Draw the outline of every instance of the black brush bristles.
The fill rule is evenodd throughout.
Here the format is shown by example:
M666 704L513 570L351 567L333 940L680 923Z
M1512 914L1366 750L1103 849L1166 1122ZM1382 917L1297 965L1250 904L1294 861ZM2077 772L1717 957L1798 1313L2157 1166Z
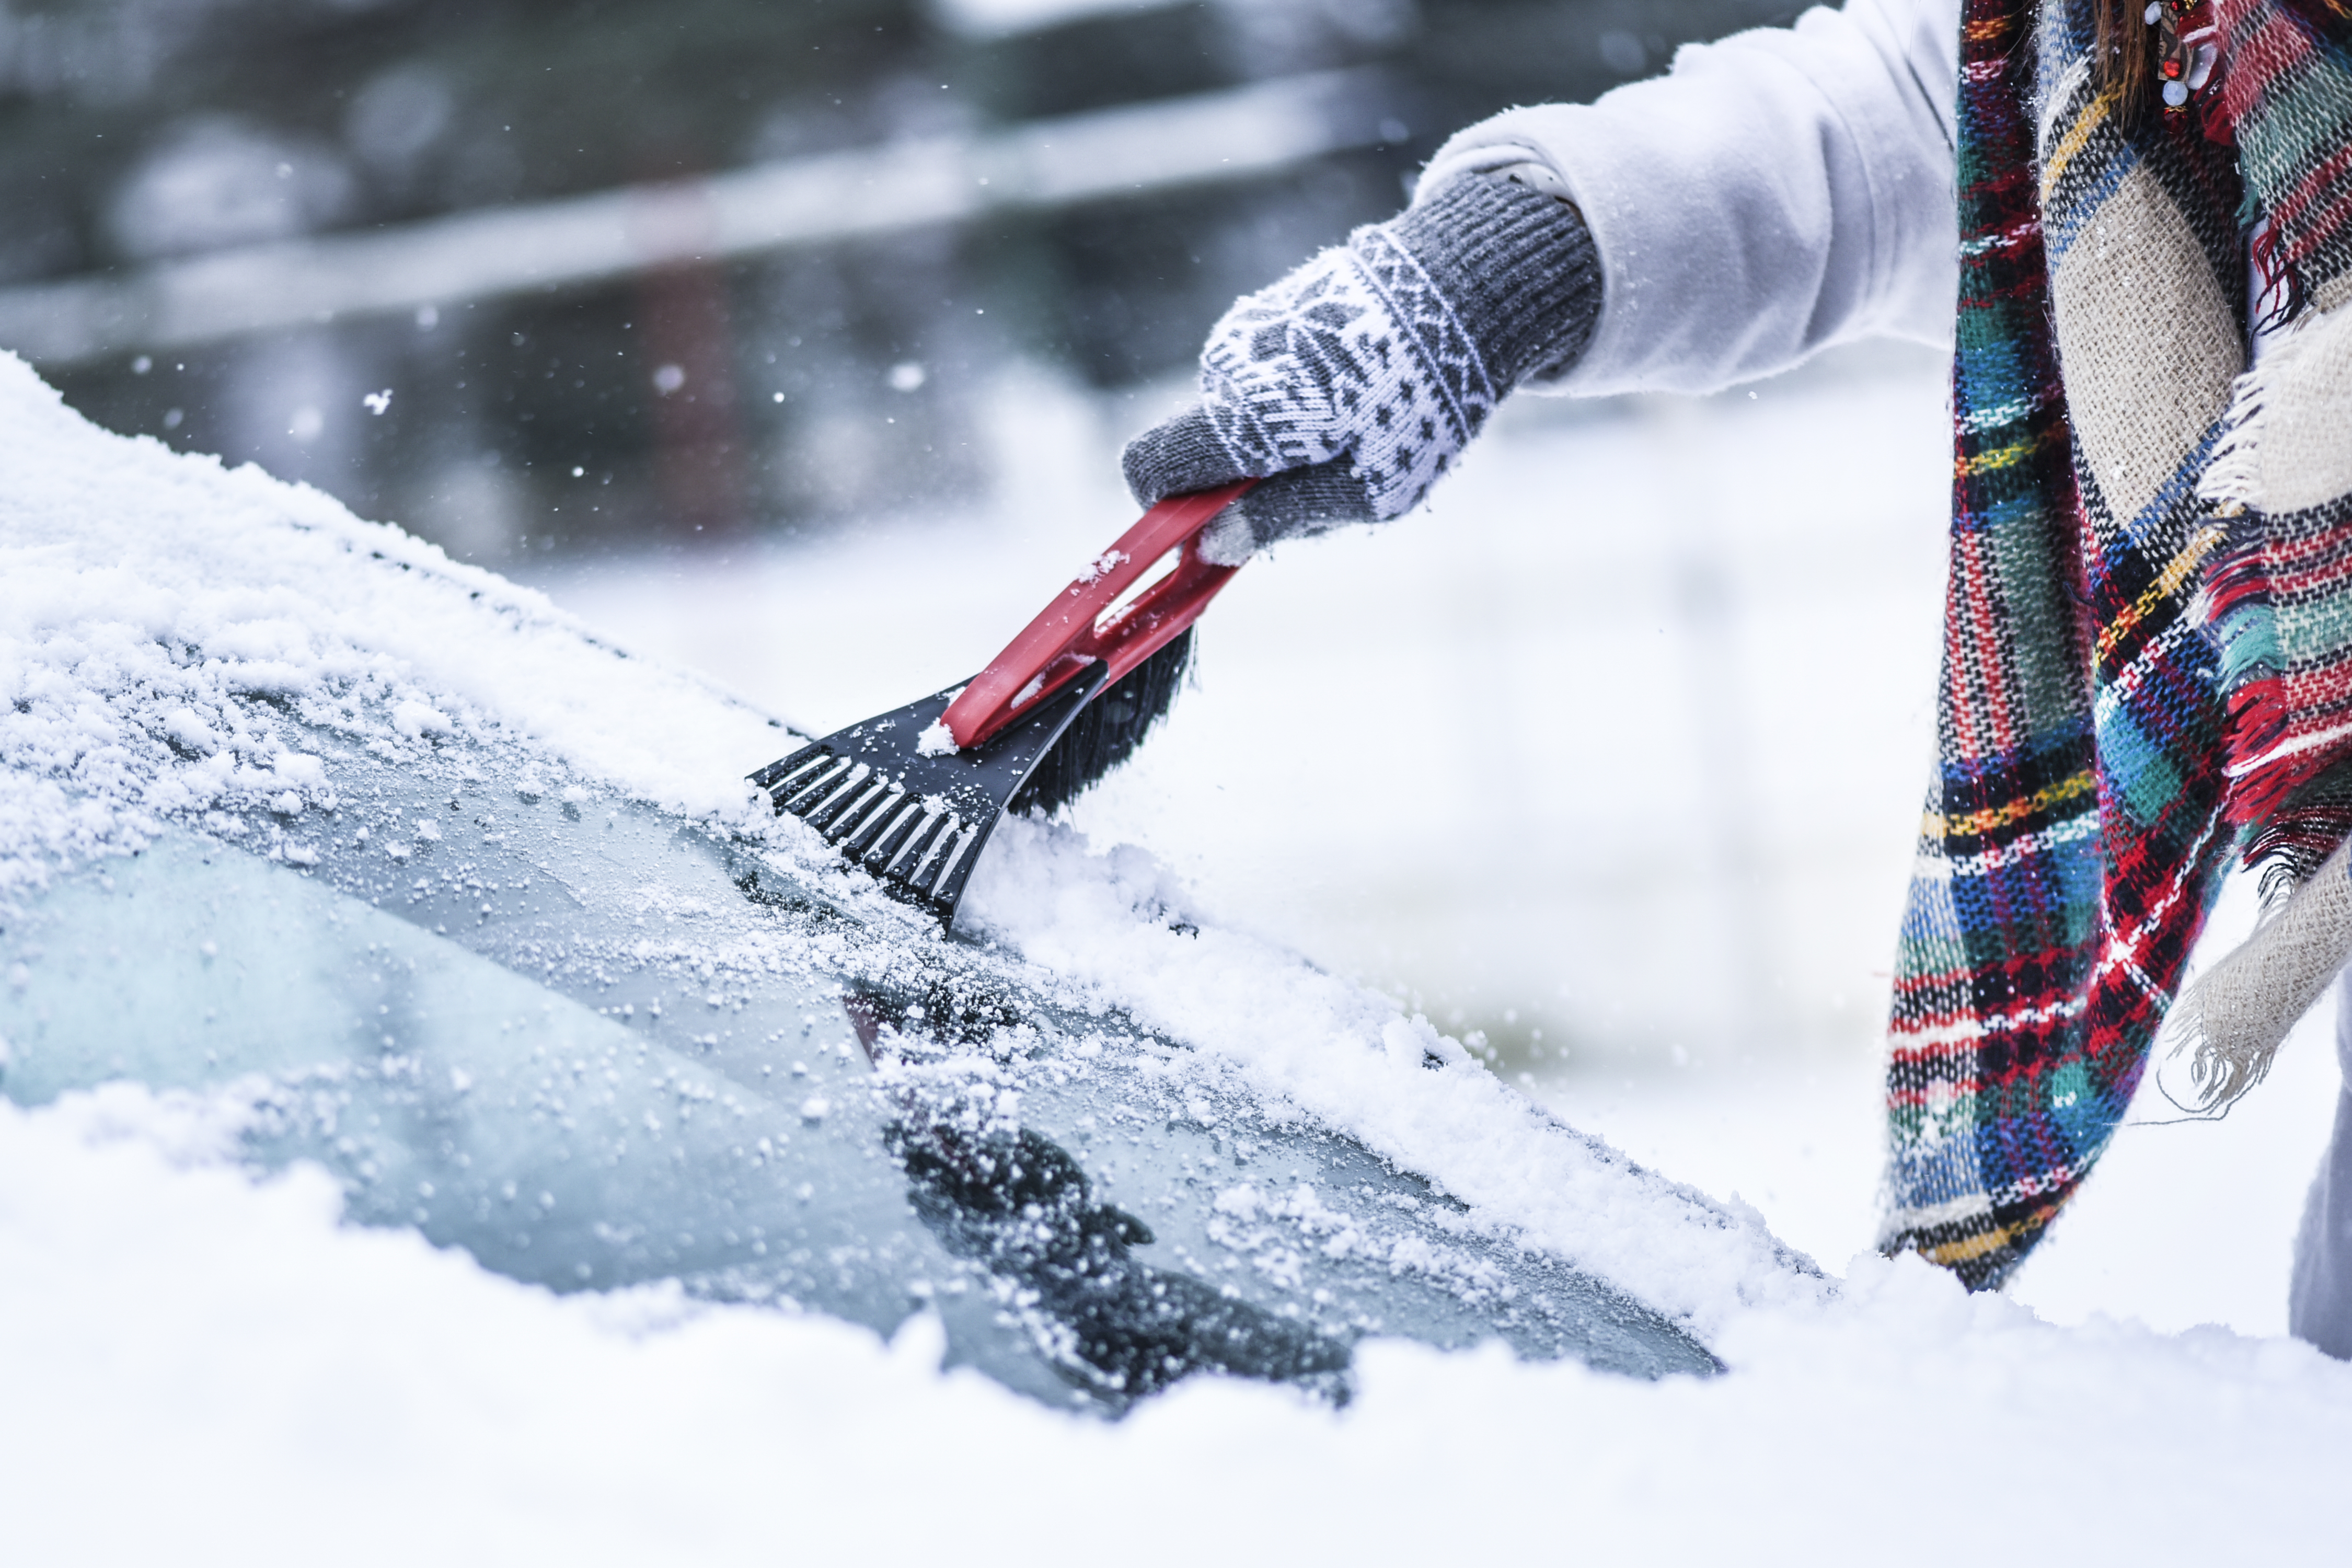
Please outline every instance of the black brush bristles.
M1044 817L1057 813L1124 763L1167 714L1192 664L1194 632L1188 628L1081 710L1011 800L1008 810Z

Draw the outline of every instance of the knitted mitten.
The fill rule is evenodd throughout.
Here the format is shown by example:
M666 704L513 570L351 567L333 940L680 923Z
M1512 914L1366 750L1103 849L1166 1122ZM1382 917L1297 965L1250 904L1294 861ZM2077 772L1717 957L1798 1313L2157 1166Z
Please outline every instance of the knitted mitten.
M1581 353L1599 313L1601 279L1591 235L1573 205L1502 174L1465 174L1392 220L1362 228L1268 289L1238 300L1213 330L1202 355L1202 404L1136 437L1124 451L1125 478L1141 504L1251 476L1266 479L1224 514L1202 542L1207 558L1234 565L1271 542L1349 522L1387 520L1411 510L1480 428L1500 398L1527 376L1566 368Z

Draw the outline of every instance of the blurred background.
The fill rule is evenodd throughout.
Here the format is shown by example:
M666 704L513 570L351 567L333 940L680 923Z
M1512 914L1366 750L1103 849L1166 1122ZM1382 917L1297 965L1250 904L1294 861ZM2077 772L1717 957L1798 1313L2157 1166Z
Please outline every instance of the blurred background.
M1171 5L1013 0L10 0L0 5L0 341L31 358L95 418L306 479L485 563L719 530L773 534L959 499L1002 481L974 433L992 372L1016 356L1098 390L1133 386L1186 363L1222 304L1402 200L1405 178L1450 128L1516 101L1587 96L1659 67L1675 43L1795 13L1787 0L1209 0Z
M1115 461L1126 437L1184 404L1199 341L1229 301L1403 203L1415 170L1451 130L1512 103L1582 99L1663 68L1676 45L1794 16L1787 0L0 0L0 338L98 423L300 480L547 592L620 643L689 664L818 733L967 677L1133 516ZM1285 550L1240 575L1203 626L1198 679L1159 741L1073 813L1096 845L1140 844L1184 879L1198 908L1381 988L1479 1047L1498 1073L1673 1174L1755 1201L1781 1233L1834 1265L1869 1240L1879 1162L1878 1046L1897 915L1931 746L1948 444L1940 354L1866 344L1715 399L1513 400L1424 515ZM2048 1251L2025 1287L2053 1310L2137 1300L2153 1316L2271 1324L2301 1181L2325 1134L2327 1089L2260 1096L2184 1163L2171 1131L2127 1131L2109 1167L2155 1173L2084 1199L2141 1205L2105 1235L2154 1237L2258 1167L2277 1205L2217 1214L2200 1246ZM2118 1284L2127 1253L2212 1267Z

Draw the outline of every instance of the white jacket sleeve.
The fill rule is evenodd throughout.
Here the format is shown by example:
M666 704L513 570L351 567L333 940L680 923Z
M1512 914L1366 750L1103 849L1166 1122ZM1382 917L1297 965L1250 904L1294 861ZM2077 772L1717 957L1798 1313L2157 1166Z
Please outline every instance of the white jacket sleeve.
M1958 277L1953 141L1959 0L1851 0L1839 10L1810 10L1792 27L1758 30L1678 51L1669 75L1617 89L1591 104L1514 109L1454 135L1432 162L1422 188L1433 190L1451 174L1531 162L1549 165L1590 226L1601 265L1603 301L1592 340L1574 367L1538 390L1590 395L1641 390L1703 392L1787 369L1830 344L1876 334L1949 343Z

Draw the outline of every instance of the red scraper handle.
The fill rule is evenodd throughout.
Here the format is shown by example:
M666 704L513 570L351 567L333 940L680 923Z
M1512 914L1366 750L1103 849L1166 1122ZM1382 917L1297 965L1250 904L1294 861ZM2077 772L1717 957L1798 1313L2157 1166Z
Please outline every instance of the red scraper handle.
M1154 506L1032 622L946 710L942 720L961 750L982 744L1098 660L1107 666L1103 690L1189 627L1238 568L1207 563L1198 554L1198 538L1220 512L1258 481L1244 479L1218 489L1168 498Z

